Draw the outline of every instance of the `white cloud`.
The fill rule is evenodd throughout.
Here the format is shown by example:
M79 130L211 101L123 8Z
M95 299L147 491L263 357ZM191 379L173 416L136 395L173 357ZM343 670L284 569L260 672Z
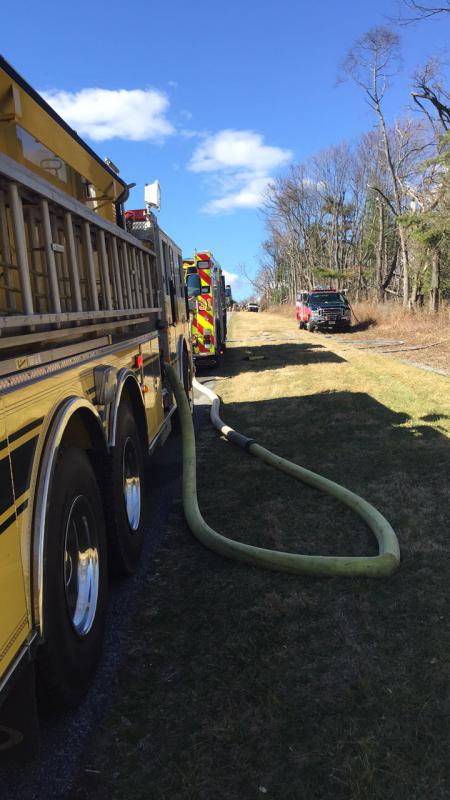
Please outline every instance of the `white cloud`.
M225 277L225 283L231 285L231 292L235 300L244 297L252 289L250 281L242 275L239 275L235 272L229 272L224 268L223 273Z
M256 208L260 206L265 192L272 180L270 171L283 166L292 159L291 151L277 147L266 145L261 134L251 131L223 130L214 135L208 136L198 146L194 152L188 166L191 171L205 174L209 179L209 186L217 196L204 206L203 211L210 214L229 213L238 208Z
M187 128L183 128L179 130L179 134L184 138L187 139L198 138L203 136L203 132L192 129Z
M173 133L175 129L165 116L169 107L169 101L165 94L155 89L112 90L96 88L86 88L74 93L56 90L42 92L42 96L63 118L71 126L81 135L99 141L118 138L136 141L147 140L161 140Z
M223 196L212 200L204 206L203 210L214 215L223 212L228 212L240 208L256 208L261 205L265 192L273 180L270 176L264 176L244 180L244 185L237 191L227 193Z
M229 284L231 286L233 298L241 297L248 293L250 285L249 281L245 278L235 273L229 272L223 268L223 272L225 279L225 284Z
M188 168L195 172L212 172L225 169L243 169L253 171L267 171L284 165L291 159L292 155L290 151L277 147L265 145L263 135L250 131L224 130L208 138L195 150Z
M234 287L241 281L241 279L239 275L235 273L229 272L227 270L223 270L223 272L225 279L225 283L233 288Z

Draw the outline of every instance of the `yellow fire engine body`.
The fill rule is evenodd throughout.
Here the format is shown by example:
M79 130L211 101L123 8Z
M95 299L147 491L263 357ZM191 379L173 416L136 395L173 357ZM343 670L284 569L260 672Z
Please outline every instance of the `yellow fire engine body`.
M42 678L56 701L71 702L85 689L98 656L104 608L108 557L118 572L129 573L136 567L143 530L142 507L142 453L148 453L169 434L176 403L164 379L163 359L175 365L189 395L191 390L192 368L188 309L185 297L181 251L159 227L156 218L148 209L139 231L133 233L116 224L124 218L122 203L128 192L125 182L93 153L4 60L0 60L0 725L14 679L37 652ZM52 686L50 680L59 670L59 685Z
M50 183L95 210L107 220L116 221L114 203L126 201L128 193L127 186L117 173L116 168L105 163L100 158L10 65L0 56L0 150Z

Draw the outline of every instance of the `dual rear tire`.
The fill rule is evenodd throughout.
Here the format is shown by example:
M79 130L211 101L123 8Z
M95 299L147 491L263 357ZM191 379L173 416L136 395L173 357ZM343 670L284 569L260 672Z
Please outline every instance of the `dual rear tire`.
M106 514L108 526L108 540L111 572L117 576L124 576L133 574L137 568L142 551L144 534L143 521L143 451L132 409L126 401L120 405L116 431L116 443L108 460L105 477L106 495Z
M106 608L108 579L106 535L102 500L92 465L86 452L75 446L69 446L62 451L57 463L47 512L45 580L45 641L37 652L37 678L38 698L44 708L72 707L78 704L86 692L100 655Z
M107 601L109 572L119 575L130 575L136 570L143 546L143 453L135 419L130 405L125 401L120 408L117 422L115 447L103 463L103 484L100 490L91 459L87 452L74 445L62 447L55 470L46 515L46 537L44 629L44 642L38 649L36 666L38 695L41 707L49 710L76 706L87 692L101 653Z

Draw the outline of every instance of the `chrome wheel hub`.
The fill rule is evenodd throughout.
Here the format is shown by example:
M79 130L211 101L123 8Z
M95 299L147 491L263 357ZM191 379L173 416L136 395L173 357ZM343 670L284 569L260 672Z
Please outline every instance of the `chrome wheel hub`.
M70 619L73 627L79 636L85 636L90 630L94 622L97 606L99 586L99 563L97 526L92 510L86 497L80 494L74 500L70 509L65 532L64 557L64 576L66 600Z
M136 531L139 526L141 514L141 491L140 468L140 459L133 440L129 436L125 443L123 453L123 488L126 511L128 523L132 531Z

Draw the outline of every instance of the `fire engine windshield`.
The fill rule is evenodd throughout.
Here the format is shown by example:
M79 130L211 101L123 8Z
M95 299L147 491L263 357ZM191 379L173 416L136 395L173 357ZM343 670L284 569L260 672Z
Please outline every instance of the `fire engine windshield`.
M192 273L187 275L186 285L187 287L187 293L189 297L196 297L201 294L202 289L199 275L196 273Z
M324 305L331 304L342 303L347 305L347 301L344 296L337 292L323 292L319 293L313 293L309 295L308 302L314 305Z

